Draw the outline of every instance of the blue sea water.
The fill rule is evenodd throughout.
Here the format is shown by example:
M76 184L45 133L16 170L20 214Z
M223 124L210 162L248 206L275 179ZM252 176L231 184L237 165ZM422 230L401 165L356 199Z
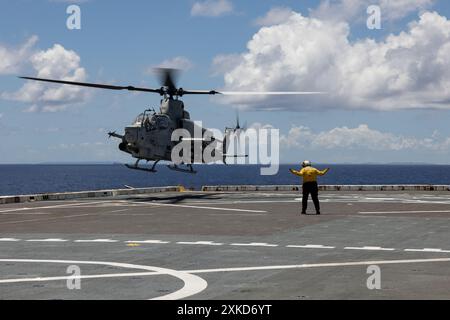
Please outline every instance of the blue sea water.
M150 173L130 170L122 165L0 165L0 195L34 194L38 193L93 190L122 188L126 185L134 187L142 187L180 185L190 188L200 189L203 185L238 184L300 184L300 179L290 173L288 169L295 165L281 165L278 174L273 176L260 176L260 166L254 165L206 165L196 166L198 173L194 175L190 174L175 172L162 165L157 167L158 173ZM320 179L320 183L325 184L444 184L450 184L450 166L429 165L317 165L318 168L331 167L330 173Z

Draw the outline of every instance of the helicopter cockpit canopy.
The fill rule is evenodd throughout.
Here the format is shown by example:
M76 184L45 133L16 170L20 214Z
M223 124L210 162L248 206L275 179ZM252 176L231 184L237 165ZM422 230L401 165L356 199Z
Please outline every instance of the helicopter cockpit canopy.
M154 115L151 120L152 124L153 124L159 129L165 129L169 128L169 117L166 115Z
M138 115L132 123L132 125L137 126L141 126L144 121L146 117L149 118L144 114L146 113L142 113Z
M139 127L144 126L147 130L147 131L159 129L159 130L163 130L169 128L170 124L170 120L168 116L166 115L160 115L156 114L150 115L146 113L140 113L136 118L133 123L133 126L135 126Z

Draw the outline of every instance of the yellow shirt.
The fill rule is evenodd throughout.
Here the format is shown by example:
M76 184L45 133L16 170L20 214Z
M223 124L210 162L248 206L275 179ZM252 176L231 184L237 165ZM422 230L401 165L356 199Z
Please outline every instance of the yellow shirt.
M290 168L291 173L295 174L295 175L303 177L303 183L310 182L316 182L317 180L317 176L322 176L326 174L329 170L328 168L324 170L321 171L313 167L306 167L298 171L291 169Z

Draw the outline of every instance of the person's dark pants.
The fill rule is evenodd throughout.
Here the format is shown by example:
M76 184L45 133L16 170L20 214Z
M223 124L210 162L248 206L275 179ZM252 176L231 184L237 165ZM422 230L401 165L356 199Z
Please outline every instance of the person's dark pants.
M302 213L306 213L308 202L309 195L310 193L316 210L316 213L320 213L320 206L318 196L318 186L317 182L307 182L303 184L302 211Z

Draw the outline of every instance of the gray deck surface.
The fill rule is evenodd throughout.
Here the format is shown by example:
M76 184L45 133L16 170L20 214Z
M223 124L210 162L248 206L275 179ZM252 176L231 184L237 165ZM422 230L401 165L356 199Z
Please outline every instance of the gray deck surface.
M150 299L157 298L196 299L450 299L450 194L435 192L334 192L321 193L322 215L300 216L301 195L297 193L265 192L183 192L69 201L58 201L0 205L0 299ZM67 285L68 265L79 265L82 277L80 290L68 290ZM366 268L376 264L381 270L381 290L368 290L366 283L369 275ZM309 212L314 212L311 202Z

